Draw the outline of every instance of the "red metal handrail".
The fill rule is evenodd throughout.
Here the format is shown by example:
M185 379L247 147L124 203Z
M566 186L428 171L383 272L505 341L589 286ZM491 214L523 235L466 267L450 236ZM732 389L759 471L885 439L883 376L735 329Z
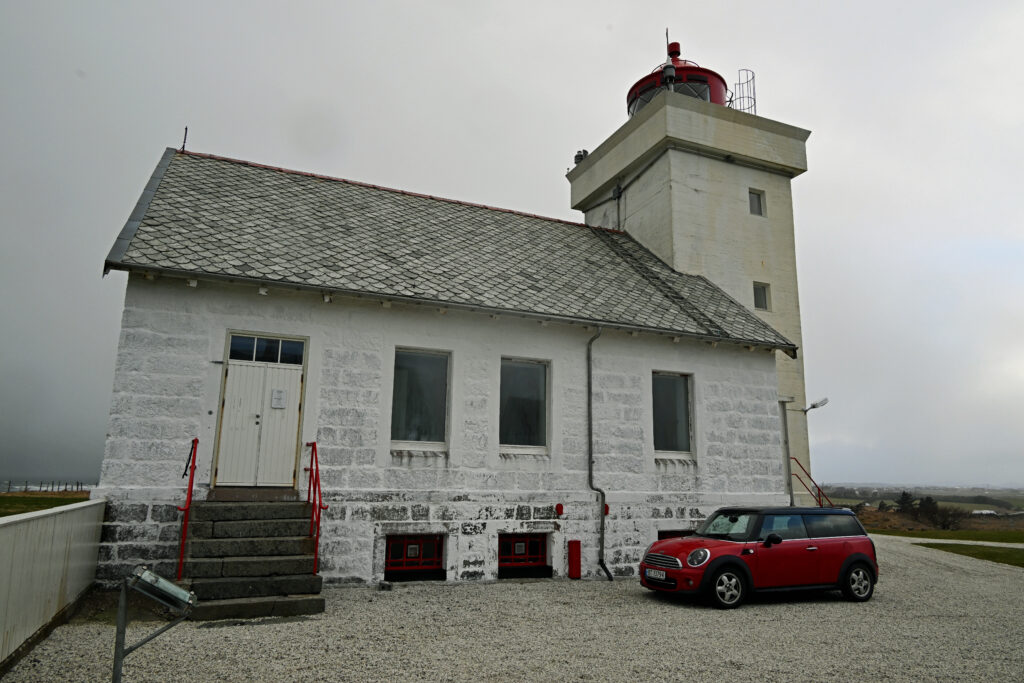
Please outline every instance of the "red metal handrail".
M817 503L818 507L825 507L823 503L823 499L828 501L830 507L835 507L834 503L814 480L804 466L794 457L790 457L790 460L796 463L804 473L809 481L815 486L813 491L798 473L792 473L791 476L796 478L815 499Z
M314 565L314 574L318 573L318 563L320 532L320 524L322 511L328 509L329 506L323 503L320 479L317 443L313 441L305 444L311 448L310 467L304 469L309 473L307 491L307 500L311 505L310 537L313 537L315 532Z
M189 459L186 464L186 469L189 474L189 480L185 506L176 508L184 513L183 517L177 576L179 582L182 578L184 557L188 528L190 508L192 500L194 477L196 465L196 455L198 442L198 438L193 438ZM185 472L181 477L184 478Z

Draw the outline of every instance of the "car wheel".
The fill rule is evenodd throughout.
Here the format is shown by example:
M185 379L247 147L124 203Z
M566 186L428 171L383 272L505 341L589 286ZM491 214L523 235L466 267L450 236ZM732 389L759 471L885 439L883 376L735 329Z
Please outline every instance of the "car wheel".
M841 588L844 595L849 600L861 602L869 600L872 597L874 585L874 578L869 568L860 562L851 566L847 571L842 579Z
M742 603L746 595L746 585L744 577L738 570L731 568L725 568L716 573L711 583L710 597L713 604L717 607L723 609L729 609L737 607Z

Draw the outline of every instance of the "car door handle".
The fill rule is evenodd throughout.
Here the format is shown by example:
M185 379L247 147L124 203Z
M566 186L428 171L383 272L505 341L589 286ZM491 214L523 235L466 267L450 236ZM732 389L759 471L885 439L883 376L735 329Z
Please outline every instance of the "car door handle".
M816 551L819 549L815 546L809 546L805 548L808 551Z

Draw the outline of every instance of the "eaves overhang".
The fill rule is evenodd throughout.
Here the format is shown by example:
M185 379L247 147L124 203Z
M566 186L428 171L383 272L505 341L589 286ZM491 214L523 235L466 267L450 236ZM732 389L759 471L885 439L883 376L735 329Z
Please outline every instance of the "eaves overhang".
M155 194L176 151L174 148L167 148L162 156L149 180L140 196L136 205L116 239L105 260L103 274L105 275L122 261L132 240L137 232Z
M641 333L713 343L720 343L743 347L749 350L764 349L778 350L793 358L797 358L798 347L793 344L771 344L764 341L709 334L702 334L665 328L637 325L616 321L571 316L469 303L351 289L327 287L292 281L224 275L110 261L108 256L105 269L146 274L157 274L180 279L260 286L341 296L372 301L390 302L528 319L540 322L555 322L574 325L589 326L632 333Z

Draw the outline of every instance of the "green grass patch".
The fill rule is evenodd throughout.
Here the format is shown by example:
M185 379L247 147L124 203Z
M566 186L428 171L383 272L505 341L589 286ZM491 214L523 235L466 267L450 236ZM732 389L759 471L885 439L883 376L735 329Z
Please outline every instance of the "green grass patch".
M11 494L0 496L0 517L36 511L69 504L81 502L88 499L81 496L20 496Z
M877 535L890 535L906 537L953 540L963 540L989 542L1024 543L1024 530L973 530L969 529L953 530L919 530L911 531L887 529L868 529L869 533Z
M934 543L924 543L919 545L930 548L985 560L1024 568L1024 549L996 547L992 546Z

